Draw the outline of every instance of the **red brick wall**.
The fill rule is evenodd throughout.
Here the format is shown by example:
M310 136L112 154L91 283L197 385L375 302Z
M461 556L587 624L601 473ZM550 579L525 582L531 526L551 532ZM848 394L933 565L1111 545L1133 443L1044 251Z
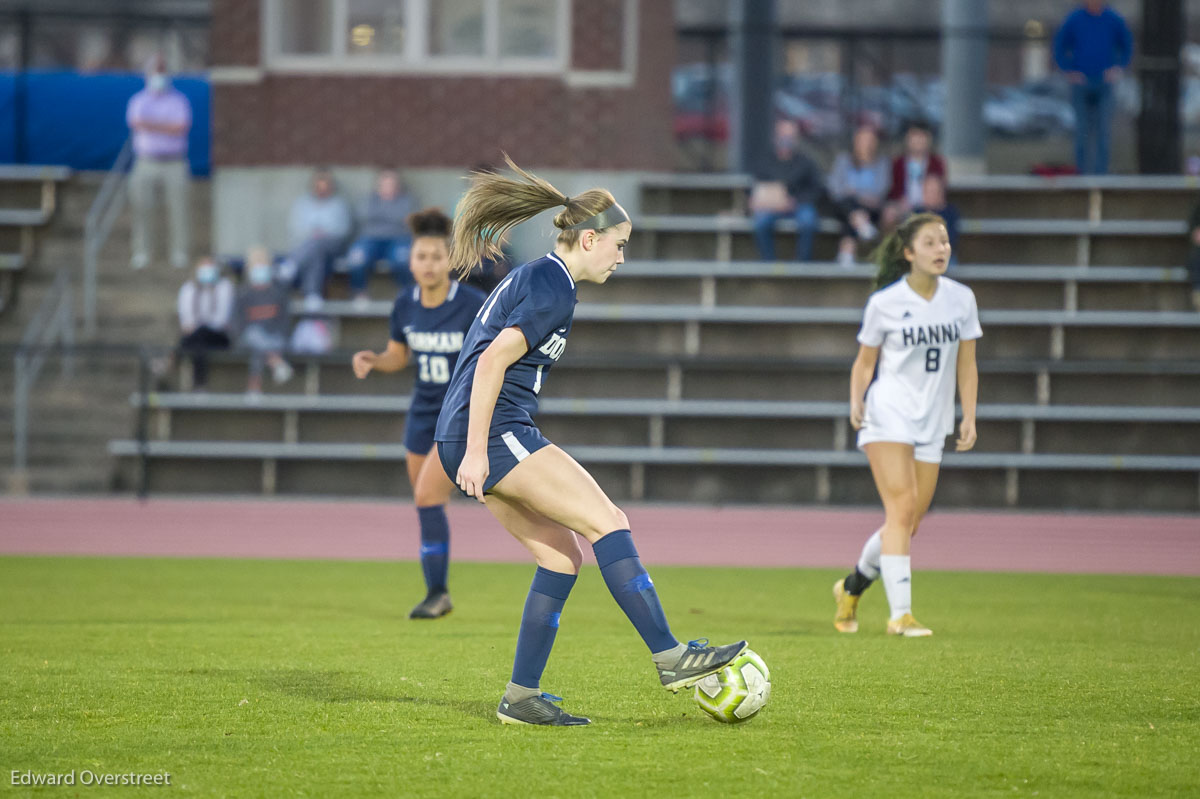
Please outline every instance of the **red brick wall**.
M621 69L624 34L624 0L591 0L572 4L572 66L576 69L603 70ZM643 4L655 3L655 0L643 0Z
M570 88L559 77L529 77L279 74L267 73L260 83L213 85L213 161L215 166L339 164L344 165L394 164L403 167L462 167L499 159L503 149L518 162L532 166L617 169L670 169L671 106L669 82L675 47L673 4L664 0L641 0L635 85L631 88ZM619 69L621 64L624 0L572 0L572 63L576 69ZM215 67L255 65L259 62L259 3L242 0L213 0L213 50Z
M212 0L212 22L210 44L213 63L217 65L232 66L257 65L260 60L260 2L247 0Z

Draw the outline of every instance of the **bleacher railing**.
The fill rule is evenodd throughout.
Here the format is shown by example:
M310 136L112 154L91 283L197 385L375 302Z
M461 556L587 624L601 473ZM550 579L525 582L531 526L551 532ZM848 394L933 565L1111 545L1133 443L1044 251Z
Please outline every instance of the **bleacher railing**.
M99 256L123 207L127 191L127 172L132 159L132 139L127 139L113 166L109 171L86 216L84 230L84 269L82 293L83 297L84 337L90 341L95 339L97 332L97 277Z
M62 350L61 375L65 380L70 377L74 368L74 296L68 269L59 269L54 282L25 329L14 357L14 421L13 425L14 447L14 469L11 488L16 494L28 491L28 453L30 396L33 388L50 352L60 346Z

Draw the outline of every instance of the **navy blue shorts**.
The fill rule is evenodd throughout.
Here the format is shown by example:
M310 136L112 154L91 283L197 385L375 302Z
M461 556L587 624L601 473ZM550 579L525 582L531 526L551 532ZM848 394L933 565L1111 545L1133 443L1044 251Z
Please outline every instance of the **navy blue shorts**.
M431 410L423 408L410 409L405 422L404 445L408 452L424 456L430 453L434 443L433 439L440 408L435 407Z
M531 454L551 443L534 425L518 425L489 437L488 444L489 473L484 485L484 493L488 492L519 463ZM437 446L438 454L445 472L453 483L456 479L458 470L466 452L466 441L438 441Z

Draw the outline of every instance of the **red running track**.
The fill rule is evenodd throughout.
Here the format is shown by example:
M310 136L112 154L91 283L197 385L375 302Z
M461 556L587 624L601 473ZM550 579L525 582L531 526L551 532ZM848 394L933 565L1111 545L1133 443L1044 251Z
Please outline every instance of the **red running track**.
M0 554L337 559L415 559L418 536L415 511L406 503L262 500L106 499L0 499ZM931 513L914 542L914 554L921 569L1200 575L1200 516L946 511ZM855 562L864 539L883 521L880 510L634 505L626 508L643 561L653 564L800 567L847 567ZM526 562L526 553L481 506L463 501L449 506L453 557L462 561Z

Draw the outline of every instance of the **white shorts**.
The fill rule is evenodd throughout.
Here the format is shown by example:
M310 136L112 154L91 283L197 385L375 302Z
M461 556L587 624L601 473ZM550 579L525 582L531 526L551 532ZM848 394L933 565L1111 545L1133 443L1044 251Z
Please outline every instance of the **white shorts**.
M888 442L908 444L914 446L914 459L922 462L940 464L942 460L945 438L930 442L915 442L911 436L877 429L865 425L858 433L857 442L857 448L862 450L865 444L880 442Z

